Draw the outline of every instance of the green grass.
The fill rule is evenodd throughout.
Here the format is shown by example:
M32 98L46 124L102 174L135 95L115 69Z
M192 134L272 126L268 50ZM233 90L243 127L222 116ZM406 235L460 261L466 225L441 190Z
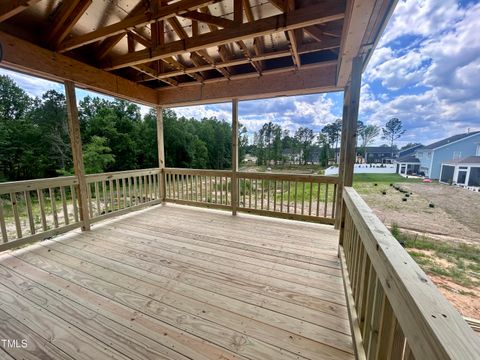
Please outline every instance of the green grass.
M480 247L463 243L449 243L427 238L427 237L409 234L401 231L396 224L393 224L391 230L392 235L404 246L412 257L422 268L425 272L442 276L447 278L455 283L469 288L479 286L480 284ZM442 264L441 260L448 261L448 266Z

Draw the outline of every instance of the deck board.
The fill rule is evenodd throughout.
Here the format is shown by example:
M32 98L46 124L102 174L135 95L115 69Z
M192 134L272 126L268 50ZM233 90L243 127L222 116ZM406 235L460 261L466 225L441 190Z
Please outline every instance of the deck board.
M41 243L0 255L0 336L17 337L23 334L29 341L29 349L4 349L12 358L113 359L354 359L353 350L339 261L337 257L338 232L327 226L247 215L231 216L227 212L170 205L154 207L97 224L90 232L75 231Z

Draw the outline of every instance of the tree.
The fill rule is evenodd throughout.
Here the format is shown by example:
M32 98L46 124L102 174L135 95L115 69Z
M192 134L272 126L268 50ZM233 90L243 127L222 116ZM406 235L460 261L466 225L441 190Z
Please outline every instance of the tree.
M115 162L115 157L111 154L111 150L107 145L106 147L107 140L106 138L97 136L93 136L90 143L85 145L83 151L83 157L85 169L86 173L90 174L93 173L100 173L104 172L107 167L111 164Z
M329 147L334 149L334 151L337 151L338 145L340 139L342 128L342 120L338 118L335 122L326 125L322 128L321 133L325 134L327 140L329 145Z
M378 126L374 125L366 125L361 128L358 133L361 140L361 145L363 157L365 154L365 150L368 145L380 134L380 129Z
M391 152L392 158L394 155L394 141L401 137L405 132L402 122L397 118L391 118L386 124L384 128L382 128L383 136L382 134L382 139L388 140L390 142Z
M322 167L327 167L330 154L330 148L327 137L324 133L319 133L317 140L320 146L320 151L319 162Z
M298 128L295 134L295 138L298 142L302 151L302 156L304 163L305 164L306 164L310 156L311 151L312 143L315 137L312 129L307 128L303 127L299 127L301 128Z

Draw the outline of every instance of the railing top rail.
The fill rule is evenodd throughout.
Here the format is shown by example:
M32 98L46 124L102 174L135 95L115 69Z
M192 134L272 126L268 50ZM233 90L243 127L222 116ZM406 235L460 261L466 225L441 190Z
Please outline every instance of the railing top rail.
M62 176L64 177L46 178L8 182L0 183L0 194L4 194L13 192L17 192L33 190L49 188L51 187L68 186L77 184L79 182L75 176Z
M231 170L219 170L203 169L199 169L177 168L165 168L164 170L166 174L192 175L213 176L231 176L232 172Z
M480 338L472 330L460 315L438 290L432 282L373 212L356 191L347 186L344 190L344 201L379 279L416 359L477 359L480 352Z
M309 174L297 174L275 173L270 173L248 172L237 172L237 178L254 179L263 179L291 181L297 181L318 183L318 182L322 183L339 184L339 178L335 176L329 176Z
M112 172L103 173L91 174L85 176L87 181L87 182L91 182L105 180L121 179L130 176L135 176L150 175L155 174L160 172L160 168L152 168L148 169L143 169L131 170Z

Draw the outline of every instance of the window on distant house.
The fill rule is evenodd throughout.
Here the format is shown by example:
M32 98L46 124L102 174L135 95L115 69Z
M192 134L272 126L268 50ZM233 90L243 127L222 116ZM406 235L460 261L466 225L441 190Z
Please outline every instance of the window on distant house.
M459 151L454 151L453 154L453 160L457 160L461 158L461 152Z
M477 147L476 152L476 156L480 156L480 144L478 144Z

